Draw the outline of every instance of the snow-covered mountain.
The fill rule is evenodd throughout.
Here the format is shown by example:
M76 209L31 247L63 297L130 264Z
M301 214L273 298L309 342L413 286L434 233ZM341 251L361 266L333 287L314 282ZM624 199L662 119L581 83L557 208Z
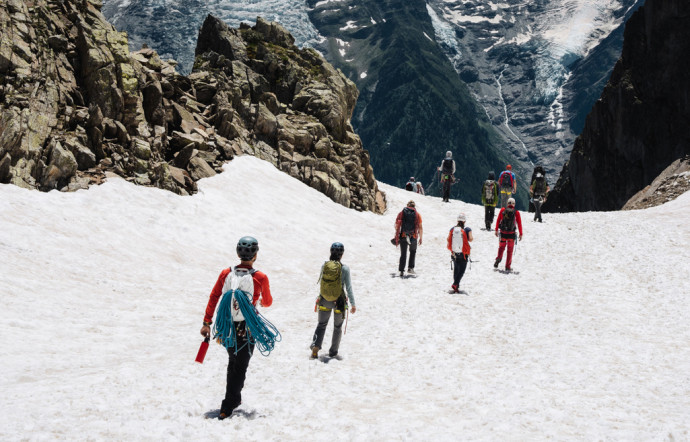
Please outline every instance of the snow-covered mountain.
M537 2L525 2L521 0L507 0L499 2L479 1L429 0L428 6L436 31L436 37L445 48L461 77L472 90L476 99L485 109L494 126L501 132L514 154L525 161L544 164L550 172L558 172L570 151L574 139L582 128L584 117L598 97L619 55L622 44L622 27L627 19L644 0L553 0ZM597 56L597 63L583 72L576 68L590 56Z
M690 321L690 279L677 266L690 261L690 230L680 221L690 217L690 192L660 207L632 212L596 212L544 215L544 223L532 223L524 213L524 238L517 247L512 274L492 269L497 243L492 232L482 231L483 207L421 195L415 198L424 222L424 238L417 255L417 278L391 278L397 268L398 250L389 243L395 217L411 193L380 183L387 194L390 210L382 215L350 210L256 157L243 156L225 165L225 172L200 181L197 195L183 197L160 189L141 187L113 177L100 186L71 193L31 191L11 185L0 185L0 359L0 440L322 440L326 437L341 440L685 440L690 432ZM224 390L227 355L219 345L212 345L202 366L193 361L201 340L199 332L209 293L222 268L236 263L235 244L242 235L254 235L261 245L256 267L268 274L275 303L261 312L278 327L283 337L269 357L253 355L243 393L242 415L225 421L204 420L204 414L218 408ZM345 243L344 262L351 267L357 312L350 315L340 349L342 360L309 360L309 345L316 323L314 308L319 270L333 241ZM461 283L462 294L448 294L452 278L445 237L459 211L465 212L474 235L471 265Z
M592 105L598 98L620 53L623 23L644 0L544 0L540 2L471 0L427 0L425 12L406 15L402 12L420 1L287 0L212 0L208 1L136 0L104 0L104 14L120 29L128 31L131 45L137 49L145 41L162 54L179 60L183 71L191 70L196 32L205 15L210 12L236 27L242 21L253 23L258 15L280 22L295 36L297 44L317 47L362 90L352 123L370 152L377 176L388 183L403 184L411 174L431 183L435 169L433 165L446 149L451 149L471 163L463 173L472 189L480 186L487 170L502 168L505 162L512 162L522 180L527 180L535 163L543 164L554 179L566 159ZM392 98L399 90L384 94L386 86L399 80L391 70L381 66L385 63L406 66L406 51L422 51L432 59L414 60L418 82L433 81L435 86L449 75L430 51L417 42L402 49L386 40L395 32L419 35L439 45L478 104L480 115L461 105L461 110L451 109L453 105L443 104L450 111L444 117L439 110L429 111L423 97L410 97L410 102L417 101L416 107L404 110L417 114L417 122L400 117L401 103ZM493 130L486 133L487 140L466 140L465 135L482 132L483 118L487 118ZM462 96L464 86L453 85L454 79L440 95ZM453 133L448 126L460 118L471 120L471 125ZM439 134L438 121L443 121L448 137L440 139L432 138L423 131ZM434 31L424 29L430 19ZM433 95L430 99L435 103L440 100ZM416 154L413 162L404 160ZM419 136L410 137L410 130Z
M316 30L310 22L307 13L305 2L301 0L135 0L104 0L102 12L116 28L127 31L131 48L137 50L145 43L157 50L162 58L171 57L180 63L180 72L190 73L193 64L198 30L207 14L211 14L221 19L232 27L238 27L241 22L254 24L258 15L268 20L280 22L294 37L298 46L311 46L320 39Z

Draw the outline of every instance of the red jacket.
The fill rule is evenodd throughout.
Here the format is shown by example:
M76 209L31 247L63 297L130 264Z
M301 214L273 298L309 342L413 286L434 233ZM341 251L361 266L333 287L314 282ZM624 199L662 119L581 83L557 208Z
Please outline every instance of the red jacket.
M257 301L261 298L261 305L268 308L272 303L272 298L270 290L268 277L262 272L257 270L252 276L254 283L253 305L256 305ZM220 298L225 281L232 268L227 268L221 272L211 292L203 320L205 322L211 322L218 302ZM251 269L251 266L239 264L239 268Z
M415 224L415 228L412 237L417 238L419 237L419 230L422 223L422 219L420 214L416 210L417 209L413 207L409 207L415 210L416 218ZM402 220L403 214L402 210L397 216L395 224L396 232L395 236L396 240L400 237L401 233Z
M521 218L519 210L515 209L515 218L517 227L521 236L523 234L521 222ZM502 208L498 216L496 223L495 231L498 231L501 221L502 221L504 212L507 208ZM511 234L515 233L515 230L511 230L509 231L505 230L501 230L501 233L506 234Z

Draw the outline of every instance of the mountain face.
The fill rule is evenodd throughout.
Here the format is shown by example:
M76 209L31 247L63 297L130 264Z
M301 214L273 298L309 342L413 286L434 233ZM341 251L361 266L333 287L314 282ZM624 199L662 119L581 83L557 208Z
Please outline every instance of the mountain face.
M577 138L569 160L563 168L560 177L545 206L545 210L560 211L616 210L621 208L633 195L652 182L667 166L690 152L690 60L690 4L684 0L647 0L644 6L636 11L626 25L622 54L601 96L587 117L582 134Z
M584 119L601 92L620 53L623 23L644 0L544 0L537 2L510 0L497 3L480 0L353 0L274 0L189 2L154 0L105 0L104 12L119 29L127 30L133 42L148 42L160 51L181 61L181 69L190 69L192 57L182 43L195 39L193 29L209 11L234 26L260 15L282 23L295 35L297 44L316 47L361 90L352 123L370 154L379 180L401 186L412 174L425 183L435 183L434 171L447 149L453 151L458 162L460 183L454 187L453 196L477 203L479 186L490 169L500 173L507 162L513 164L521 183L522 197L534 164L542 164L552 176L560 169L584 123Z
M160 187L183 195L196 192L196 181L216 174L233 156L248 153L262 158L347 207L378 212L385 210L385 199L378 190L369 159L349 122L358 94L355 85L325 61L315 50L294 47L294 38L278 24L258 18L256 26L231 29L216 17L207 17L199 34L195 70L188 76L180 75L151 48L130 53L126 36L104 20L98 1L36 1L29 7L19 0L10 0L0 7L0 182L44 190L77 190L102 182L109 171L138 184Z

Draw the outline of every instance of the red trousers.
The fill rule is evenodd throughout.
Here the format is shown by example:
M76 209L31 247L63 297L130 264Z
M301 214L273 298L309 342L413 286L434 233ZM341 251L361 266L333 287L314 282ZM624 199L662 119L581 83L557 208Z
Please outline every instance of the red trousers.
M499 245L498 255L496 259L501 260L503 256L504 251L507 244L507 251L506 268L510 268L512 261L512 256L514 248L515 240L513 239L503 239L503 237L500 241L500 247Z

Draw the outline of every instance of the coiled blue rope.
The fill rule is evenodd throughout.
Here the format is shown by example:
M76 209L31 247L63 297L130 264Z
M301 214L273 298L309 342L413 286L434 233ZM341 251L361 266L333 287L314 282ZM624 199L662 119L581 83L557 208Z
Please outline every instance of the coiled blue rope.
M275 342L281 342L282 336L274 325L260 314L250 300L247 293L239 289L237 290L229 290L224 294L218 308L216 320L214 327L214 338L220 337L221 344L227 348L235 348L235 354L249 343L255 345L263 356L268 356L275 346ZM241 347L237 347L237 340L235 324L232 318L232 305L233 293L236 293L235 298L238 302L239 309L244 317L247 333L247 340Z

